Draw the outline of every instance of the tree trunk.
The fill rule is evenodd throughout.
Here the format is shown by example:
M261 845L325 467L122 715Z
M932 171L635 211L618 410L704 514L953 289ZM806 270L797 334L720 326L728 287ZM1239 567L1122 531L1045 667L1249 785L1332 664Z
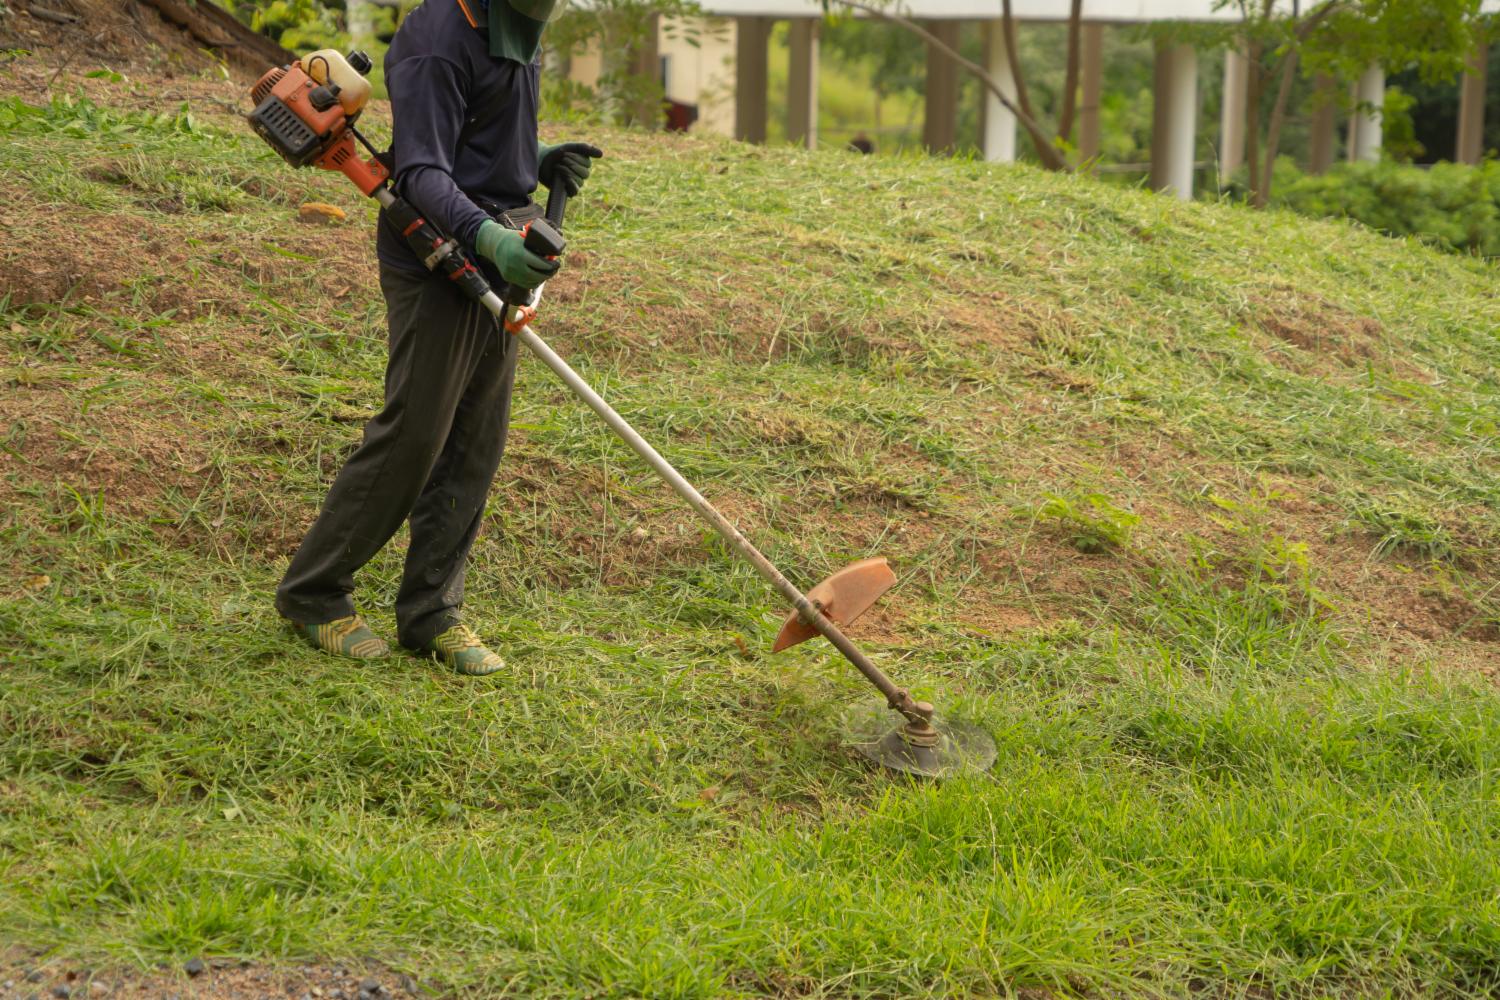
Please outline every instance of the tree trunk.
M1262 47L1260 42L1252 39L1246 45L1247 72L1246 88L1245 129L1244 145L1250 195L1252 202L1259 187L1260 180L1259 169L1259 136L1260 116L1259 109L1262 93Z
M857 0L830 0L844 6L860 10L886 21L897 25L918 36L974 75L986 89L993 93L1002 105L1012 112L1031 137L1044 167L1056 171L1069 171L1070 167L1047 133L1041 127L1034 118L1007 95L997 80L978 64L964 57L952 47L910 19ZM1017 87L1019 101L1024 85L1019 66L1012 64L1012 75ZM1013 36L1007 39L1013 44Z
M1057 135L1064 140L1069 140L1072 134L1076 110L1076 95L1078 86L1082 25L1082 0L1072 0L1068 24L1067 49L1067 59L1062 103L1057 131Z
M1003 0L1002 8L1003 14L1003 35L1016 92L1016 99L1020 110L1029 118L1034 118L1034 113L1019 58L1015 24L1011 0Z
M1253 207L1264 208L1268 204L1272 187L1274 162L1278 153L1279 141L1300 56L1300 49L1294 48L1284 56L1277 96L1268 125L1261 182L1254 195Z
M205 46L223 51L229 58L247 69L257 72L279 65L290 63L296 57L272 40L253 31L235 19L232 14L211 3L188 4L183 0L141 0L145 4L153 8L166 20L184 29Z
M1279 142L1300 57L1301 46L1322 22L1328 18L1343 5L1343 0L1329 0L1324 5L1310 13L1294 28L1290 50L1284 55L1278 92L1268 126L1265 157L1260 184L1255 193L1255 206L1263 208L1268 204L1272 187L1274 162L1278 152Z

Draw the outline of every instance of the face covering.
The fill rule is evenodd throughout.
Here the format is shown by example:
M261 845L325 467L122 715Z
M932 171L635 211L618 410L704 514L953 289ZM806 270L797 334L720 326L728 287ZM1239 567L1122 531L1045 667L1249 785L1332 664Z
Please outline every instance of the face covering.
M548 23L560 15L565 4L559 0L482 0L482 5L488 9L490 55L528 64L534 61L539 50L542 33Z

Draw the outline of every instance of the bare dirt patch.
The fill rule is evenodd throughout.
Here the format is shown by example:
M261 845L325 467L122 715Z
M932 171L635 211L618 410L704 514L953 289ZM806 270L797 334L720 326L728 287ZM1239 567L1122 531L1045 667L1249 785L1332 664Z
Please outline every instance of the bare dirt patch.
M93 1000L134 997L168 1000L259 1000L273 997L294 1000L387 1000L440 995L421 986L415 978L369 962L289 964L285 966L269 966L225 959L192 959L174 968L159 964L154 970L109 965L94 967L62 962L16 949L0 960L0 997L21 1000Z
M241 72L258 74L266 65L280 60L280 46L236 23L231 16L211 5L203 9L185 0L11 0L12 17L0 20L0 39L5 47L17 47L44 54L54 65L55 75L82 61L160 73L166 79L215 67L217 59Z
M1406 358L1395 353L1390 347L1384 327L1375 319L1354 313L1317 295L1289 289L1279 289L1252 300L1248 311L1255 328L1275 339L1265 345L1266 351L1294 370L1330 374L1350 369L1362 370L1370 366L1395 371L1404 378L1426 381L1426 375Z
M14 306L59 303L94 296L104 292L107 286L100 273L66 250L62 250L52 259L35 263L10 259L0 259L0 296L7 297Z
M939 319L943 332L957 343L966 346L980 344L1010 349L1025 347L1035 337L1038 318L1029 314L1026 308L1001 292L976 289L943 301L939 310Z

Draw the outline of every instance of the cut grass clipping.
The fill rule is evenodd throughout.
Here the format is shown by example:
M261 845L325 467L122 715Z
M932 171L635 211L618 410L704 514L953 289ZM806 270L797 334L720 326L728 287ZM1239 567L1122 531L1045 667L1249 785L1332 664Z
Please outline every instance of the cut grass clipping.
M821 642L763 656L782 612L771 594L536 364L522 363L513 435L468 576L467 620L505 652L512 669L480 684L401 656L365 670L312 653L278 628L270 593L329 479L379 400L384 340L366 205L338 179L291 173L213 103L129 112L117 98L0 103L0 161L13 225L0 257L0 550L8 583L0 613L0 935L79 960L133 964L206 953L271 961L368 955L469 996L981 996L1037 987L1063 994L1489 995L1500 986L1500 707L1488 678L1497 663L1497 271L1345 225L1175 201L1019 167L805 152L617 132L569 222L572 249L538 328L804 585L858 556L890 555L903 582L856 632L900 680L997 738L1000 761L987 776L923 786L867 770L841 743L840 713L870 693ZM405 545L402 538L360 576L361 604L385 633ZM345 209L345 225L300 226L296 206L312 199Z

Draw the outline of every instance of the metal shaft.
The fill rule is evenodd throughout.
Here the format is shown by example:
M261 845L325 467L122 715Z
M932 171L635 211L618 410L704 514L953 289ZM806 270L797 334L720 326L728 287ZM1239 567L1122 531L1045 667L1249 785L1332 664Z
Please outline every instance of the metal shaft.
M884 673L768 559L607 402L527 325L515 336L541 360L627 444L733 548L796 609L801 618L813 626L885 696L890 707L914 722L930 719L932 707L916 702ZM492 290L481 301L503 324L507 307Z
M732 523L725 518L561 357L527 326L523 326L515 336L535 354L672 488L742 557L793 606L801 619L817 630L884 695L889 706L921 731L929 733L933 706L913 700L908 691L899 687L862 652L822 610L785 577ZM480 302L493 314L501 331L505 331L509 308L491 288L480 297ZM566 198L561 187L552 187L547 212L560 225ZM388 186L381 186L371 194L384 208L391 210L398 200ZM436 252L426 262L429 269L437 269L448 256ZM540 287L532 305L540 301Z

